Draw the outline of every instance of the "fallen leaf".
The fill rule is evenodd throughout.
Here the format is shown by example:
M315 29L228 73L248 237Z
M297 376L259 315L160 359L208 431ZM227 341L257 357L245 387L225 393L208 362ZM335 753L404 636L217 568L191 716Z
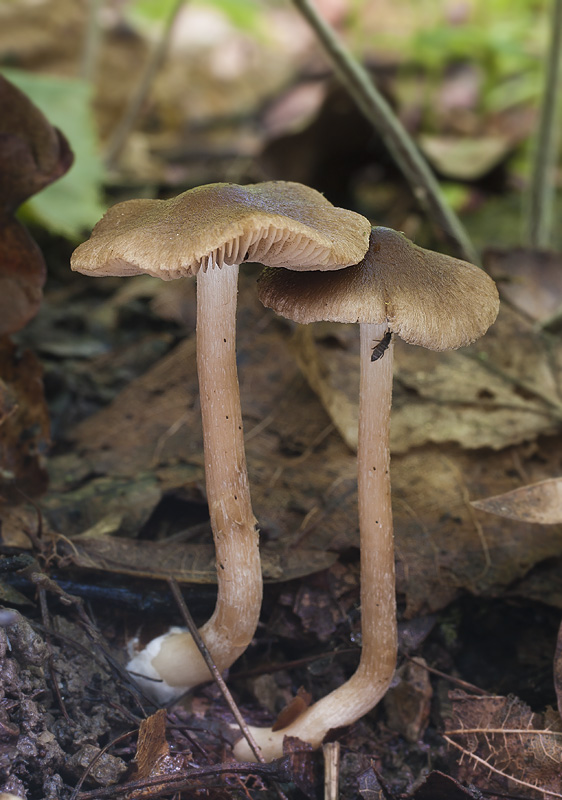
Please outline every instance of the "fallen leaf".
M544 324L562 306L562 259L561 254L553 251L539 251L519 247L506 249L490 248L484 252L484 262L490 275L497 283L501 298L507 300L535 320Z
M398 669L391 687L386 694L383 701L388 725L393 730L404 736L409 741L415 743L423 737L429 721L430 706L433 692L426 663L423 659L419 658L407 662Z
M432 771L423 782L416 790L412 796L412 800L480 800L482 795L478 790L473 787L466 788L462 786L453 778L438 771Z
M150 777L154 774L160 774L154 772L155 764L169 755L169 746L166 740L166 709L160 709L140 723L136 754L133 760L133 768L132 777L136 780Z
M37 314L42 298L42 290L46 277L46 267L40 250L25 228L16 220L10 217L4 217L0 222L0 337L20 330Z
M52 126L30 99L4 77L0 75L0 336L13 333L21 329L37 312L40 304L46 272L41 252L26 230L12 215L22 202L48 185L64 174L72 164L73 155L64 136Z
M556 375L558 371L557 359L562 359L562 346L558 343L546 343L526 319L504 305L496 323L483 338L468 348L440 353L405 344L396 337L396 366L391 431L391 451L401 453L429 442L456 442L465 448L491 447L496 449L534 438L540 433L553 433L561 427L562 409ZM302 326L297 330L294 351L301 368L346 442L354 451L357 446L359 370L358 355L358 336L341 330L350 327L324 323L321 327Z
M533 483L549 478L559 467L559 440L554 437L541 441L541 459L536 458L535 444L500 449L506 438L519 438L518 423L531 416L526 409L529 401L510 384L499 383L518 413L499 436L488 418L489 409L480 393L489 389L489 373L473 372L480 361L456 354L440 354L423 369L418 366L427 351L411 347L411 356L397 358L399 373L401 361L405 385L419 388L402 392L398 412L405 430L417 404L429 408L435 425L402 436L403 451L394 450L391 470L397 569L397 590L405 600L406 618L440 610L464 590L479 595L493 595L515 585L536 565L562 557L562 539L556 526L547 527L493 517L473 508L469 501L486 493L501 494L518 487L522 470ZM252 501L263 539L281 554L302 548L335 553L359 547L355 457L338 434L316 396L298 370L287 344L289 327L258 307L251 279L242 277L238 358ZM144 474L145 486L164 493L182 486L182 492L201 501L204 475L193 340L189 339L126 388L114 402L75 428L76 454L61 472L82 483L53 516L45 509L54 528L69 535L88 528L112 510L135 509L135 501L120 500L114 486L132 484ZM474 419L462 435L463 442L496 440L498 451L463 449L454 444L424 444L433 434L438 438L441 408L454 398L453 413L463 417L468 400ZM543 371L548 376L546 356L529 364L519 350L506 354L504 336L524 339L525 326L507 309L505 332L487 343L489 358L511 360L514 372L523 366L531 372L524 382L539 383ZM324 337L330 356L343 352L357 332L337 325L334 333ZM436 384L437 361L451 355L466 365L457 384L451 368L445 369ZM59 503L65 502L65 480L58 477ZM131 494L143 502L142 480ZM562 596L554 587L547 596L556 603ZM76 501L76 491L89 499L84 503ZM535 419L544 423L544 404ZM51 460L52 469L58 473L58 459ZM107 476L87 481L87 474ZM114 497L112 509L107 508L107 497ZM434 401L437 384L443 396ZM132 517L125 530L135 530ZM352 383L344 374L343 386Z
M21 492L34 497L43 492L47 485L47 475L44 464L45 456L50 443L50 428L48 411L43 392L42 367L30 350L21 351L5 337L0 340L0 436L0 492L4 499L21 502Z
M71 540L64 548L65 556L75 565L88 570L97 570L153 579L167 579L173 576L179 583L216 583L215 549L212 544L188 544L173 542L132 541L128 539L105 536L101 538L82 539L78 537ZM329 568L338 559L336 554L302 548L280 554L275 548L265 545L260 549L264 580L270 582L288 581Z
M419 137L420 148L437 171L447 178L458 180L473 181L480 179L505 159L512 150L515 144L507 137L497 135L481 136L475 138L442 136L426 134Z
M73 156L66 139L46 118L24 93L4 77L0 75L0 174L2 178L0 184L0 201L5 211L12 212L24 201L63 175L71 167Z
M388 800L388 795L384 790L373 768L371 767L358 775L358 788L360 796L364 800Z
M446 725L446 741L463 755L465 763L470 766L470 782L481 780L486 789L494 789L490 785L490 775L494 780L495 785L508 790L538 791L542 796L558 798L562 797L562 789L560 785L560 772L562 761L562 721L559 714L551 709L541 714L533 713L528 706L515 697L477 697L455 690L450 692L453 715Z
M548 479L535 484L521 487L505 494L471 502L474 507L487 512L512 519L548 525L562 523L562 479Z
M166 738L167 709L160 709L140 723L136 754L133 760L132 767L129 779L133 781L140 781L160 776L175 775L179 772L192 766L191 752L172 753ZM146 790L135 790L135 798L154 797L149 786Z

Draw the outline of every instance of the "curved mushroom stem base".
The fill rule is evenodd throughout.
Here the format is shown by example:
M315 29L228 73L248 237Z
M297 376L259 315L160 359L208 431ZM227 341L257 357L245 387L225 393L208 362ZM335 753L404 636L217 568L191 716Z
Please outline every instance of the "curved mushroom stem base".
M220 672L226 669L244 652L256 631L262 600L262 581L257 524L252 511L245 456L242 419L236 364L236 317L238 266L211 267L198 273L197 291L197 359L204 445L206 490L216 554L218 594L215 612L199 631ZM176 630L150 643L140 656L146 653L142 671L137 656L127 667L165 682L158 684L145 682L144 687L157 698L167 697L166 702L212 677L190 634Z
M361 590L362 648L360 664L355 674L343 685L314 704L286 728L274 732L270 729L250 728L266 759L270 760L283 755L283 740L285 736L295 736L318 748L330 729L350 725L374 707L386 693L395 671L397 644L394 554L389 468L390 464L389 436L392 387L393 345L376 362L371 362L372 347L385 335L387 325L361 324L360 329L361 349L358 466L358 492L361 554ZM250 761L255 759L244 739L234 747L234 754L239 760Z

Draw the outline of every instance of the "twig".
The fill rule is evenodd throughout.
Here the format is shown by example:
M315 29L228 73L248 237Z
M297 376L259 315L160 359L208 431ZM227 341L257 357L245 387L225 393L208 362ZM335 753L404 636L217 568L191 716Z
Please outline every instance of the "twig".
M555 169L559 138L559 126L557 122L559 116L562 75L561 65L562 53L562 0L552 0L551 21L551 36L546 61L545 82L542 99L540 120L535 145L533 168L531 180L529 204L529 245L534 248L546 248L550 245L553 222L553 211L555 192Z
M205 643L202 639L184 600L178 582L173 578L169 578L168 582L171 591L187 626L199 650L222 694L255 756L262 763L266 763L261 750L255 741L217 667Z
M102 748L90 762L83 773L75 787L69 800L76 800L77 797L84 782L96 764L101 758L110 748L134 734L138 733L138 728L127 732L114 739Z
M103 0L89 0L88 5L88 14L82 60L80 72L82 79L90 83L94 80L101 36L100 11Z
M77 800L106 800L123 795L136 798L134 792L143 789L153 789L149 797L157 797L163 794L169 794L173 791L178 792L186 790L193 790L193 781L204 778L221 775L257 775L261 777L275 778L290 782L290 756L267 764L237 763L188 769L178 773L156 776L149 778L80 793Z
M233 715L257 760L263 765L266 761L261 751L242 716L205 643L201 637L182 595L179 585L174 578L168 578L168 584L185 622L198 648L210 671ZM279 798L286 800L288 799L275 783L275 785Z
M60 690L54 663L54 656L52 646L50 617L47 604L46 595L46 590L42 587L38 587L38 594L43 626L45 629L45 636L48 652L48 656L47 661L52 688L63 717L67 723L72 724L72 721L68 713Z
M339 796L339 775L340 753L340 742L330 742L323 745L324 765L324 800L338 800Z
M344 46L334 32L319 15L310 0L293 0L294 4L313 29L331 61L335 72L362 112L375 128L410 185L415 196L428 214L457 245L461 257L480 266L480 258L466 230L457 216L448 204L432 171L408 133L387 102L375 86L366 70Z
M420 661L419 659L404 653L404 657L409 661L423 668L428 672L437 676L467 691L473 692L480 696L491 696L493 694L471 683L447 674Z
M486 770L496 774L513 782L520 786L531 789L544 795L557 798L562 798L562 793L551 791L537 785L517 778L503 770L493 766L488 759L484 759L455 742L448 735L443 735L444 740L449 744L459 750L470 759L474 760L477 764L481 766Z
M326 653L320 653L316 655L304 657L300 659L296 659L291 661L271 663L263 666L240 672L230 673L230 682L238 680L276 672L284 670L292 670L316 661L322 660L352 653L359 654L359 649L355 647L338 650L333 650Z
M156 75L163 63L166 55L174 23L185 0L176 0L169 16L166 21L160 38L151 51L140 79L130 98L129 102L107 145L105 156L105 164L108 169L115 168L128 137L139 115Z

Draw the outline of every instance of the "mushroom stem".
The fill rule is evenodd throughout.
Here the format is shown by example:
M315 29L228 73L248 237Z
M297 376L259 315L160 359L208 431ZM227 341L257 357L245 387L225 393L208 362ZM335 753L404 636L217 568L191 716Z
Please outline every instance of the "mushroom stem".
M214 613L199 631L220 672L230 666L244 651L252 639L258 622L262 595L262 580L257 523L252 510L245 454L241 408L236 363L236 316L238 265L209 268L198 273L197 296L197 360L204 445L206 490L216 553L218 596ZM182 691L211 679L211 675L190 634L181 632L169 635L162 641L159 653L152 659L152 665L168 687L180 687Z
M385 334L387 328L385 324L360 324L361 347L358 468L358 493L361 557L361 595L362 647L360 663L354 675L343 685L315 703L286 728L278 731L262 728L250 728L267 761L282 756L284 736L297 737L317 748L330 729L350 725L374 707L385 694L393 676L396 662L397 642L393 533L389 469L390 465L389 435L392 388L393 342L377 362L371 362L371 349ZM250 760L254 758L246 742L242 740L235 746L234 753L239 760Z

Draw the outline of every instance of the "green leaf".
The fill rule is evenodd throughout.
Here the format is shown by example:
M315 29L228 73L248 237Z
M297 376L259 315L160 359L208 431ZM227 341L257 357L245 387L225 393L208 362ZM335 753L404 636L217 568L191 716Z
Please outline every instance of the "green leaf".
M106 210L103 198L103 166L97 150L97 140L90 105L92 88L83 80L33 74L18 70L6 69L2 73L29 97L45 115L51 124L59 128L69 141L75 156L74 164L66 175L26 202L22 208L24 215L43 225L52 232L60 234L72 240L79 240L85 230L89 231Z
M260 28L260 20L263 10L257 0L206 0L206 2L198 5L213 7L221 11L235 27L247 32L258 33ZM177 0L133 0L129 8L132 19L142 23L163 23L171 14Z

